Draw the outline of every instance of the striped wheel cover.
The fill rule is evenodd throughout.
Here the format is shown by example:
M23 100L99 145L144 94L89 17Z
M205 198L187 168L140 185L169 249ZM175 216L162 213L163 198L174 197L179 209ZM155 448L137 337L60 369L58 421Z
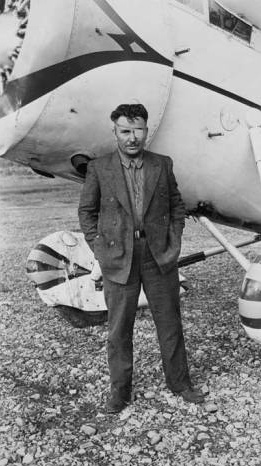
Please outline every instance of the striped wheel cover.
M246 331L251 338L257 339L261 342L261 271L260 256L257 257L250 267L246 274L242 287L239 300L239 313L241 321Z
M69 279L72 280L81 276L90 274L91 270L82 267L75 263L71 265L68 258L53 249L45 244L39 243L36 247L30 254L27 263L27 275L35 284L40 290L47 290L64 282ZM70 265L70 271L68 270ZM73 267L73 273L71 270Z

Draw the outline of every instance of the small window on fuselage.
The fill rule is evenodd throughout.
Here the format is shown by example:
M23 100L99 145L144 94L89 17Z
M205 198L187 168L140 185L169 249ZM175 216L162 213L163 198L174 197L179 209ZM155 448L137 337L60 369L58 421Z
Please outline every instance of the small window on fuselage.
M176 0L180 3L187 6L193 10L195 11L203 14L204 12L203 0Z
M221 28L222 29L247 42L250 43L251 39L252 30L252 26L236 15L227 10L220 4L215 0L209 0L209 19L210 23Z

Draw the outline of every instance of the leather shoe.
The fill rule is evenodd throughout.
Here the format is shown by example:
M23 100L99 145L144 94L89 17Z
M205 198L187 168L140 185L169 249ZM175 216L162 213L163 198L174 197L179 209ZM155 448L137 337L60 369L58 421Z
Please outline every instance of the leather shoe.
M178 393L183 399L184 401L197 404L199 403L203 403L204 401L204 395L198 390L191 388L193 387L189 387Z
M108 414L116 414L120 412L125 408L127 407L128 403L128 402L122 399L115 400L111 398L112 399L109 399L107 403L106 410Z

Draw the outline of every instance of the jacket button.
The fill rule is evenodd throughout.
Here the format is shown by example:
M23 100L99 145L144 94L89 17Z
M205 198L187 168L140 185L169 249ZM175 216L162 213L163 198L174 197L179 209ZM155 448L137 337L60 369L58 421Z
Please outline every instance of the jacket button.
M114 220L113 223L113 225L116 225L117 224L117 220Z
M114 246L115 245L115 241L113 239L109 244L111 245L109 246Z
M114 201L114 197L111 197L110 200L112 203Z

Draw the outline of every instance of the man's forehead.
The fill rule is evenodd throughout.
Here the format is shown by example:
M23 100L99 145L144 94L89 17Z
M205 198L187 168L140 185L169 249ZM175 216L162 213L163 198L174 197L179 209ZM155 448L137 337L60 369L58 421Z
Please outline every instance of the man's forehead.
M118 118L118 120L114 123L120 128L126 129L131 128L144 128L146 127L146 123L144 119L140 117L138 117L132 120L127 118L123 116L122 116Z

